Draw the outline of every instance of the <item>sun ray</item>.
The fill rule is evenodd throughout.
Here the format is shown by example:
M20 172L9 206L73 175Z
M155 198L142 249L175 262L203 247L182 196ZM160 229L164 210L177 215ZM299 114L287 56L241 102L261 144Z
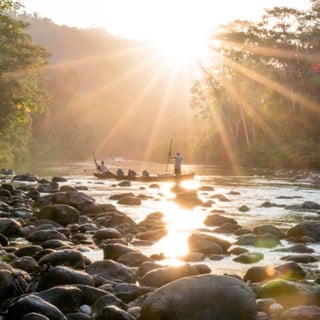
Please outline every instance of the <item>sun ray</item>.
M233 68L238 72L262 85L268 87L273 90L290 99L292 99L307 108L317 116L319 116L320 112L319 108L317 103L308 98L301 93L292 90L292 89L285 86L260 74L255 71L248 68L226 57L225 56L224 60L226 64ZM310 56L310 58L312 62L314 57ZM300 56L301 59L304 56Z
M115 137L117 130L121 125L121 124L125 122L131 114L135 112L139 112L139 108L140 108L139 104L143 99L150 91L154 87L156 87L158 81L167 69L166 65L160 65L153 77L149 82L147 86L139 93L137 93L137 96L132 102L127 109L127 110L118 121L114 125L109 132L105 138L103 139L98 147L98 150L102 150L108 143L111 140ZM136 73L141 72L141 68L146 64L154 63L155 55L153 59L135 68L135 70L130 70L130 76L140 76Z

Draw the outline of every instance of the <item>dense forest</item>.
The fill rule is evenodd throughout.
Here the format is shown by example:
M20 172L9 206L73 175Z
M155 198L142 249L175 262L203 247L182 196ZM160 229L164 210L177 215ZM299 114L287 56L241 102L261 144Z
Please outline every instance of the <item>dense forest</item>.
M271 10L267 10L259 22L236 21L226 26L222 26L215 36L217 43L214 49L221 59L213 61L210 67L202 65L203 78L195 83L192 89L193 96L192 105L207 124L207 129L198 141L202 144L202 158L209 159L216 163L229 163L249 166L283 168L320 168L320 104L320 1L312 0L310 10L304 12L289 8L277 7Z
M309 11L281 7L266 11L258 22L238 21L218 27L212 35L212 53L210 62L200 63L201 77L191 80L164 63L156 51L146 43L114 37L102 29L80 29L57 25L48 19L22 13L19 1L0 1L0 48L1 52L0 71L1 116L0 121L0 162L33 159L88 159L93 151L104 157L124 156L128 158L166 161L170 138L174 140L174 147L179 149L187 162L215 164L281 168L320 168L319 120L320 82L320 1L312 0Z

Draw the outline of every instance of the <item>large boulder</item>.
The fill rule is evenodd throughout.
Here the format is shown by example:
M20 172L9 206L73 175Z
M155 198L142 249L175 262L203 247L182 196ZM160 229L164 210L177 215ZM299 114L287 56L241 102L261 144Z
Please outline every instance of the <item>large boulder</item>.
M304 221L288 229L286 234L286 238L293 239L297 241L302 238L305 237L313 238L316 242L320 240L320 223L319 223L312 221Z
M169 266L155 269L145 274L140 280L140 284L145 286L154 287L160 287L168 283L181 278L186 277L198 275L200 274L199 270L195 267L191 265L187 264L180 266Z
M61 204L55 204L47 206L46 206L40 209L38 213L35 215L40 219L46 219L54 221L58 223L63 226L67 226L68 224L77 223L79 218L79 211L73 207L69 205Z
M312 283L291 281L282 279L269 280L271 281L264 282L257 292L257 297L263 299L274 299L280 304L286 308L294 307L301 305L309 305L313 304L318 305L320 300L320 286Z
M191 320L235 320L255 320L257 315L255 295L252 290L242 281L234 277L228 276L206 275L199 275L201 276L188 277L177 280L161 287L148 296L142 305L140 320L163 320L167 319L174 320L182 320L186 319Z

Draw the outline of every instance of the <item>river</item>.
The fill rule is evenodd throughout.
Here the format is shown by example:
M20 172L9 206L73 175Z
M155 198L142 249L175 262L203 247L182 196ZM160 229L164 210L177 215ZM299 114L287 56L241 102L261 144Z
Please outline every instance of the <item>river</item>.
M310 220L319 221L320 217L319 212L297 209L287 209L286 206L300 205L306 201L320 202L320 191L306 179L295 179L255 173L244 173L239 170L235 172L227 171L215 166L184 165L183 170L187 172L195 172L197 177L192 181L186 182L186 187L197 190L206 185L208 191L198 191L199 198L205 203L212 202L210 207L197 206L189 209L180 207L174 200L175 194L171 192L172 183L164 182L157 183L159 188L150 188L149 184L138 182L132 182L130 187L119 187L119 181L111 180L99 180L92 175L95 169L92 161L70 163L41 164L31 163L21 165L15 168L16 174L31 173L35 174L40 178L46 178L50 179L55 176L62 176L66 178L69 185L84 186L88 189L85 193L94 197L98 203L112 203L121 211L127 214L137 222L143 220L149 213L161 211L164 215L164 219L167 223L168 235L152 246L137 247L145 254L162 253L167 257L162 263L172 265L182 263L178 257L187 252L187 238L193 232L200 230L213 231L203 224L206 216L214 210L221 210L221 215L235 219L243 227L251 228L264 224L271 224L285 231L292 226L304 220ZM118 168L122 168L125 172L130 168L138 172L147 169L151 173L162 173L173 170L171 163L168 168L166 164L115 159L106 161L110 170L115 172ZM229 255L218 261L206 259L203 262L209 265L215 274L233 273L242 276L249 266L233 261L234 256ZM120 205L115 201L109 199L110 195L124 192L132 192L136 195L147 195L146 200L142 200L142 206L132 206ZM253 265L273 265L282 263L279 253L269 249L248 247L249 251L260 252L264 254L264 259ZM101 250L88 252L89 258L93 260L103 259ZM216 234L220 237L223 237L232 242L237 238L231 234ZM309 245L316 250L317 255L320 251L320 246L316 244ZM238 209L244 205L248 207L250 211L243 212ZM260 206L267 201L275 205L269 207ZM286 241L282 239L281 246L289 246ZM316 262L313 267L319 267ZM222 201L221 195L226 198Z

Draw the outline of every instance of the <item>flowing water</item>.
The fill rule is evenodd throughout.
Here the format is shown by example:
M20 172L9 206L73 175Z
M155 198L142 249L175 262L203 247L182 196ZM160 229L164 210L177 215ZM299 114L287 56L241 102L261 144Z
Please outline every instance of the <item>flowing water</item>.
M69 181L65 184L88 187L85 193L94 197L97 203L113 203L119 211L123 212L139 222L152 212L162 212L167 225L168 232L167 236L151 246L141 246L137 248L147 255L155 253L162 253L168 258L161 262L167 264L178 264L182 262L178 258L187 252L187 238L191 233L199 230L212 232L212 228L205 226L204 221L208 214L212 214L212 210L222 210L221 215L235 219L243 227L251 228L264 224L271 224L285 231L297 223L306 220L318 221L320 217L319 212L296 209L286 210L285 206L300 205L306 201L320 202L320 191L311 184L308 180L287 178L248 173L233 173L224 171L220 168L212 166L184 166L183 171L188 172L193 171L197 174L194 180L185 183L188 188L199 190L200 187L206 186L208 191L198 191L198 195L204 203L212 202L210 207L197 206L193 208L186 209L179 206L174 200L175 194L171 192L173 184L168 182L157 182L158 188L151 188L149 184L138 182L132 182L130 187L119 187L119 181L111 180L100 180L94 177L95 167L91 160L83 163L35 164L30 164L18 167L15 173L20 174L29 172L35 174L40 178L46 178L50 179L55 176L63 176ZM121 167L125 172L130 168L139 172L146 168L152 174L162 173L173 170L171 165L147 162L131 161L119 159L106 161L110 170L114 172ZM202 261L210 266L214 274L232 273L242 275L250 266L233 261L234 256L226 256L222 260L216 261L207 259ZM110 195L124 192L132 192L136 195L146 195L147 199L142 201L142 206L132 206L120 205L115 201L109 199ZM264 259L254 265L273 265L283 263L279 258L280 254L270 249L247 247L251 251L264 253ZM89 259L94 260L103 259L101 250L88 252ZM233 234L216 234L232 242L237 238ZM238 210L243 204L251 210L244 212ZM260 206L267 201L273 203L273 207L266 207ZM320 245L313 244L316 254L320 253ZM282 240L281 246L288 246L285 240ZM218 198L222 196L226 197L224 201ZM315 263L313 267L317 268L319 264Z

